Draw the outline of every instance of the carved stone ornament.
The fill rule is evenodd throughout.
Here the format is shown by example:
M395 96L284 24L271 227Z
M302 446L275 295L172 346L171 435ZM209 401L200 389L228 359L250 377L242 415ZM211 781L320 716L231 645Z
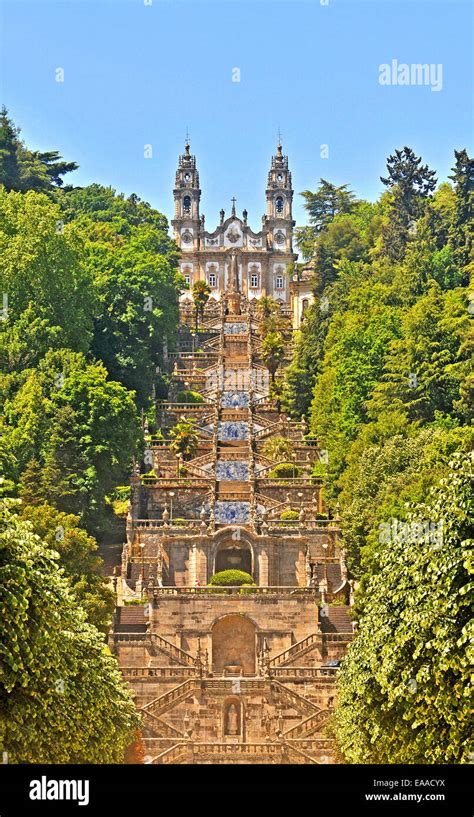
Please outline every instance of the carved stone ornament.
M232 243L237 243L241 237L240 233L237 229L233 227L227 233L227 239Z
M285 235L281 230L277 230L274 235L274 239L277 244L283 244L285 241Z
M193 237L191 232L189 230L185 230L181 235L181 240L185 243L187 244L191 242Z

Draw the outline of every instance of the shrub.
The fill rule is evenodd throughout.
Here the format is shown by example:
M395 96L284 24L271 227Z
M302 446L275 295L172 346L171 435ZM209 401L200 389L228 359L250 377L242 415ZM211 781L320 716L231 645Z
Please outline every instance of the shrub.
M300 468L292 463L287 462L281 463L275 466L268 474L269 478L291 478L300 476L301 472Z
M114 512L118 516L126 516L128 511L128 507L130 496L130 486L124 485L116 487L111 497L111 502Z
M228 570L220 571L212 576L208 586L229 586L252 585L256 585L251 575L243 571L230 569Z
M299 518L299 512L295 510L291 509L285 509L280 515L280 520L284 520L289 521L298 520Z
M274 437L265 442L262 447L262 454L266 457L277 462L280 460L287 460L292 456L294 449L293 443L285 438L281 437Z
M201 394L195 391L191 390L183 390L178 393L176 399L176 403L189 403L196 404L203 403L204 399Z

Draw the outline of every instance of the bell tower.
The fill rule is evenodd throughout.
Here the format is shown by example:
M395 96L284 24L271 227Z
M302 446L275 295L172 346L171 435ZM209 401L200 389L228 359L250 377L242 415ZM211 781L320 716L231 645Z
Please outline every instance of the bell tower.
M266 192L267 212L265 220L267 228L273 238L273 245L274 249L292 253L292 234L295 223L292 216L292 206L293 194L291 173L288 167L288 157L283 154L280 139L277 145L276 155L272 156L271 167L269 172Z
M183 251L197 249L199 245L201 222L199 210L201 191L199 184L199 173L196 167L196 157L190 154L190 141L186 140L184 154L180 154L173 193L175 205L175 216L171 223L174 229L177 244Z
M271 219L277 219L292 220L292 204L293 194L291 173L288 168L288 157L283 155L280 141L277 146L277 150L276 155L272 157L271 167L268 176L268 180L266 192L267 208L267 216Z

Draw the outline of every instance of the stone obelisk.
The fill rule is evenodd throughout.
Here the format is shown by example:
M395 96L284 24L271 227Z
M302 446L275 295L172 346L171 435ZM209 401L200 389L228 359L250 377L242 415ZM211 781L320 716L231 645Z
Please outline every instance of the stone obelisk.
M229 314L237 315L241 314L241 293L239 287L239 279L237 257L235 250L231 250L229 281L229 290L226 297Z

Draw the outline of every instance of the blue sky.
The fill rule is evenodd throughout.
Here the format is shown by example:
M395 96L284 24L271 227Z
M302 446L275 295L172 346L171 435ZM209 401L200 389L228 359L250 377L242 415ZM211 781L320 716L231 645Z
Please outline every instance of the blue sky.
M1 1L2 28L1 101L7 106L30 148L59 150L68 160L76 160L81 168L67 179L81 186L95 181L140 196L171 217L174 172L188 126L201 177L202 207L208 229L215 227L221 206L229 213L231 196L236 195L238 212L247 207L251 225L258 230L264 209L266 177L279 128L293 174L295 193L315 188L321 176L339 184L348 183L359 197L376 198L382 187L378 177L385 172L385 159L394 148L409 144L443 179L449 174L455 147L472 149L473 119L472 3L462 0L328 0L327 6L318 0L214 0L137 0ZM427 86L380 86L379 65L392 61L443 65L443 88L438 93ZM295 195L296 222L305 223L300 197ZM144 144L152 144L154 158L144 159ZM320 145L328 144L330 158L320 158ZM64 69L64 83L56 82L56 68ZM240 82L232 82L233 68L240 68Z

